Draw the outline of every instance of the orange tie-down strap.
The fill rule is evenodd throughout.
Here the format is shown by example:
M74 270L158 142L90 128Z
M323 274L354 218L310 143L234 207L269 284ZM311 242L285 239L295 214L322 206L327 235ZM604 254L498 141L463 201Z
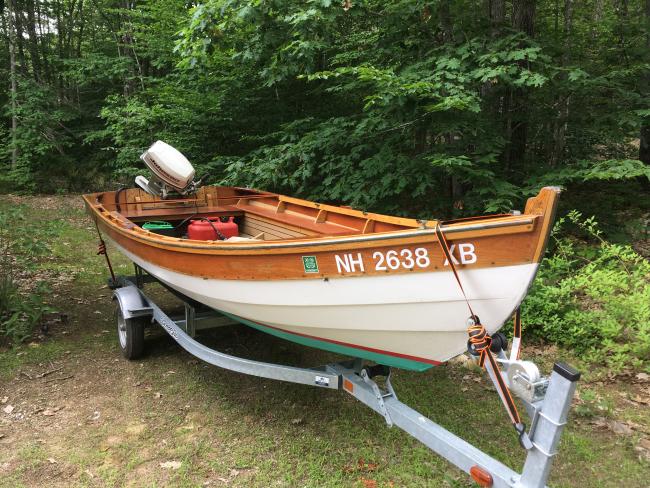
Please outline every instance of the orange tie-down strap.
M498 393L515 429L519 436L520 444L527 449L532 448L532 443L526 433L526 426L522 422L511 394L502 376L498 363L490 350L492 339L478 317L473 311L452 258L448 243L439 223L435 228L438 241L455 277L470 313L471 324L468 328L469 341L479 356L479 365L486 369ZM517 315L515 321L515 328L519 338L521 331L520 322Z

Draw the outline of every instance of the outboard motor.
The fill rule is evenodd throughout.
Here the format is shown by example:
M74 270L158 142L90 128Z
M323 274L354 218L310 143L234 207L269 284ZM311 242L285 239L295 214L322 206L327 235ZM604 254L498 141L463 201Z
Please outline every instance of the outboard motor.
M186 195L195 192L200 182L194 181L195 171L191 164L184 155L173 147L160 140L154 143L149 149L142 154L141 158L154 175L149 179L138 175L135 180L136 184L148 193L166 199L172 192Z

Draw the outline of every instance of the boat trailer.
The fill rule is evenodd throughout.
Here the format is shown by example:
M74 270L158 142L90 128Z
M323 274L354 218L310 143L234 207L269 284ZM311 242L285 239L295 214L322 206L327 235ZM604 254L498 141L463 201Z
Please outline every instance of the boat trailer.
M397 426L439 455L470 475L481 487L540 488L545 487L567 417L580 373L567 364L555 363L550 378L539 376L536 366L528 361L509 360L502 349L497 354L505 380L511 390L523 403L530 418L529 438L530 442L522 472L518 473L399 401L390 381L390 368L381 365L365 366L360 358L312 368L302 368L263 362L237 357L211 349L194 339L197 330L237 324L237 322L179 293L135 265L135 276L119 277L114 281L109 280L117 305L118 336L123 354L129 359L135 359L141 355L144 344L144 327L157 322L183 349L196 357L215 366L250 375L335 390L343 390L382 416L389 427ZM184 303L185 311L184 316L171 318L143 291L144 284L157 281ZM373 379L378 376L386 377L382 387Z

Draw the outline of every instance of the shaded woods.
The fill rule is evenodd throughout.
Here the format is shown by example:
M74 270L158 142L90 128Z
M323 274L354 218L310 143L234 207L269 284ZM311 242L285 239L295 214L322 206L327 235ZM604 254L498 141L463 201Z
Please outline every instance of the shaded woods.
M163 139L184 151L207 180L253 186L375 210L423 215L499 211L522 206L523 199L545 184L569 185L576 195L607 191L617 195L620 205L638 204L650 174L650 34L650 0L458 1L278 1L210 0L198 4L177 0L4 0L1 45L0 191L72 191L128 184L141 166L137 157L154 139Z

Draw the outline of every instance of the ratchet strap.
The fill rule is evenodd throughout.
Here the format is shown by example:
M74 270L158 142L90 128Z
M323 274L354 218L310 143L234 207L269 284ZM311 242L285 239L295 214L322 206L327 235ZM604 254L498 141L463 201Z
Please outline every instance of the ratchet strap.
M469 342L474 350L479 356L479 366L485 368L496 389L518 435L520 444L526 449L533 448L532 443L526 433L526 426L522 422L514 401L501 373L498 363L490 350L492 339L478 317L473 311L456 269L448 243L438 222L435 229L439 244L454 275L469 310L471 319L468 329Z

